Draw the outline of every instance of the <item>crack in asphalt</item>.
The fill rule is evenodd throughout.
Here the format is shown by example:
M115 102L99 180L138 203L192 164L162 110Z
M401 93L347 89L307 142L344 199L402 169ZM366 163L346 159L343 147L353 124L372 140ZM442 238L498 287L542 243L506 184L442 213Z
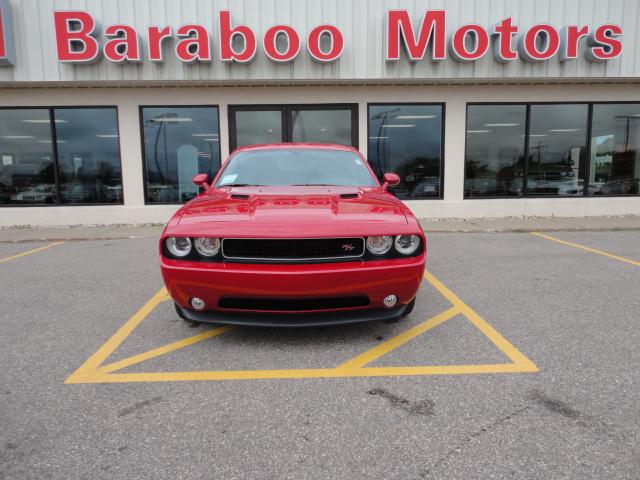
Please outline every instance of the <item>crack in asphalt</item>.
M123 417L133 413L148 406L158 403L162 401L162 396L156 396L151 399L138 402L133 405L133 406L121 409L117 416Z
M371 395L376 395L386 399L393 406L402 409L412 415L421 415L432 416L435 414L434 409L435 405L433 401L429 399L427 399L417 402L412 402L405 398L397 396L390 392L382 388L375 388L366 392Z

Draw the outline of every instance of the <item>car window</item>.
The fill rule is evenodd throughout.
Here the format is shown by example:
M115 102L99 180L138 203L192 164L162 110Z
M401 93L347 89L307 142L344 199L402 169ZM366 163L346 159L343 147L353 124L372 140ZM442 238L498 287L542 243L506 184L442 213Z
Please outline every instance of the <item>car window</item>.
M326 149L296 149L269 149L240 152L230 158L216 183L216 187L235 185L252 185L275 186L298 185L366 186L371 187L378 186L376 181L360 156L352 152L346 151Z

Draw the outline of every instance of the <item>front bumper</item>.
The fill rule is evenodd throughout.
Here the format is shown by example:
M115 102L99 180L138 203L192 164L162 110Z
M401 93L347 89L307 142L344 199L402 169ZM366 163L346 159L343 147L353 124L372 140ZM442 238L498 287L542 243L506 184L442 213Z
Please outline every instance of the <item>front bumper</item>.
M196 311L183 308L176 304L176 308L180 317L193 322L243 326L280 327L314 327L344 324L354 324L375 321L391 321L400 319L408 308L407 304L391 309L358 309L338 311L294 313L285 314L262 312L240 312L228 313L224 311Z
M323 325L397 319L403 315L407 306L415 297L421 283L425 264L425 254L415 257L401 259L314 264L250 264L223 262L211 263L172 260L161 256L161 270L168 291L184 317L192 321L226 324L288 326ZM220 308L219 303L224 298L301 299L326 299L349 296L366 296L370 302L366 307L340 308L328 310L273 311ZM188 304L193 297L202 298L206 304L205 311L194 311ZM390 294L398 296L398 302L394 308L384 308L383 299Z

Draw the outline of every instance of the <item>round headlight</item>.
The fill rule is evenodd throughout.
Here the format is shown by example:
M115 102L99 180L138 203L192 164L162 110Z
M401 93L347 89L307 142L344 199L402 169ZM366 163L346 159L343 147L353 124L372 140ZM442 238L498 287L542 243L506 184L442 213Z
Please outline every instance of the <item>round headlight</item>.
M398 235L395 240L395 249L400 253L404 255L410 255L416 252L420 246L420 237L416 235Z
M219 238L211 238L201 237L195 239L194 244L195 248L199 255L206 257L212 257L218 254L220 250L220 242Z
M387 253L391 248L393 244L393 237L389 236L373 236L367 238L366 245L367 250L371 253L375 255L383 255Z
M169 237L165 240L165 244L170 253L174 256L179 258L186 257L191 251L192 246L190 238L184 237Z

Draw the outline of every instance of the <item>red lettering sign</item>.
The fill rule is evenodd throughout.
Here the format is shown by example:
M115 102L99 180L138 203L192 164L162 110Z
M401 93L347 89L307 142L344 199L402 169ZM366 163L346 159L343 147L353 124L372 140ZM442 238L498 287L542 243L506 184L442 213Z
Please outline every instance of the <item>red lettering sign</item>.
M162 44L164 40L172 37L172 31L171 27L166 27L150 26L148 29L148 38L149 60L153 62L163 62L163 55Z
M257 51L257 43L255 35L251 29L245 25L239 25L233 28L231 25L231 12L227 10L223 10L219 12L219 40L220 60L224 62L232 62L247 63L252 61ZM239 35L243 40L243 47L239 52L233 49L233 38Z
M520 54L525 61L532 62L537 62L550 59L556 55L560 47L560 37L558 32L553 26L545 24L540 24L532 27L526 33L520 40L519 47Z
M611 24L606 24L597 28L593 34L588 39L588 44L590 48L587 51L586 58L593 62L600 62L616 58L622 54L623 47L622 42L617 38L623 35L622 29L619 25Z
M337 27L330 25L322 25L315 28L310 32L307 43L307 48L310 55L316 62L326 63L336 61L342 55L344 48L344 40L341 32ZM329 39L330 46L327 51L323 50L321 44L322 37L326 35Z
M0 59L5 59L6 57L6 48L5 31L3 23L4 22L3 9L4 5L0 5Z
M565 61L578 58L579 42L582 38L588 36L589 32L589 26L584 26L580 27L576 25L570 25L561 30L560 60Z
M140 48L140 44L138 35L134 28L126 25L111 25L105 29L104 33L105 37L110 38L104 45L104 56L110 61L118 63L127 61L130 62L137 62L141 61Z
M99 58L100 52L99 45L95 37L97 28L94 18L88 13L80 11L56 11L54 14L54 23L58 61L65 63L67 62L80 63L90 63L94 62Z
M445 35L446 19L446 12L442 10L427 10L421 24L417 40L407 10L389 10L387 14L387 35L386 60L398 60L400 56L400 43L402 42L410 61L418 61L424 58L429 43L432 42L431 55L433 60L444 60L446 56L446 39Z
M518 59L518 53L512 47L512 37L517 34L520 28L512 25L512 18L507 18L493 28L493 36L497 37L494 46L494 58L499 62L504 63Z
M279 25L268 29L263 38L263 49L268 58L274 61L283 63L293 61L298 55L300 51L300 39L296 30L289 26ZM285 51L278 50L277 43L278 37L286 38L287 47Z
M407 60L414 62L429 58L434 61L445 60L448 51L452 59L461 62L472 62L482 59L493 45L494 60L502 63L514 61L520 57L527 62L548 61L556 56L563 62L583 57L594 62L610 60L622 55L622 26L608 23L594 29L587 25L568 25L560 29L548 24L537 24L522 33L511 17L503 19L490 30L474 22L447 31L446 10L426 10L421 18L419 28L415 28L408 10L389 10L385 16L386 32L385 57L387 61L398 61L404 48ZM111 62L138 62L142 60L143 49L148 49L148 61L163 62L163 43L174 39L173 26L151 26L146 28L147 46L143 48L137 30L132 26L121 24L109 25L104 32L105 39L99 38L97 22L91 14L83 11L55 11L54 16L55 41L58 61L65 63L93 63L103 55ZM220 62L250 63L259 49L255 30L247 25L233 25L230 10L221 10L218 15L217 47ZM303 47L304 33L289 25L277 24L266 29L261 39L262 50L269 60L280 63L295 61ZM210 28L197 24L185 24L175 30L175 45L173 52L180 62L209 62L213 60ZM345 51L345 40L340 28L327 24L322 24L311 29L306 37L306 48L310 58L322 64L337 61ZM0 0L0 66L13 64L13 49L8 0ZM514 49L514 36L518 42Z
M0 0L0 66L13 66L15 63L15 55L13 41L10 5L7 0Z
M184 38L176 44L175 52L177 56L181 61L186 63L199 62L211 62L211 53L210 40L208 32L203 26L195 24L188 24L179 27L176 33L179 38Z
M483 57L489 49L490 45L490 40L489 35L485 29L476 24L471 24L460 27L454 34L450 46L450 54L456 60L464 62L477 60ZM467 47L467 39L471 39L474 46L470 51Z

